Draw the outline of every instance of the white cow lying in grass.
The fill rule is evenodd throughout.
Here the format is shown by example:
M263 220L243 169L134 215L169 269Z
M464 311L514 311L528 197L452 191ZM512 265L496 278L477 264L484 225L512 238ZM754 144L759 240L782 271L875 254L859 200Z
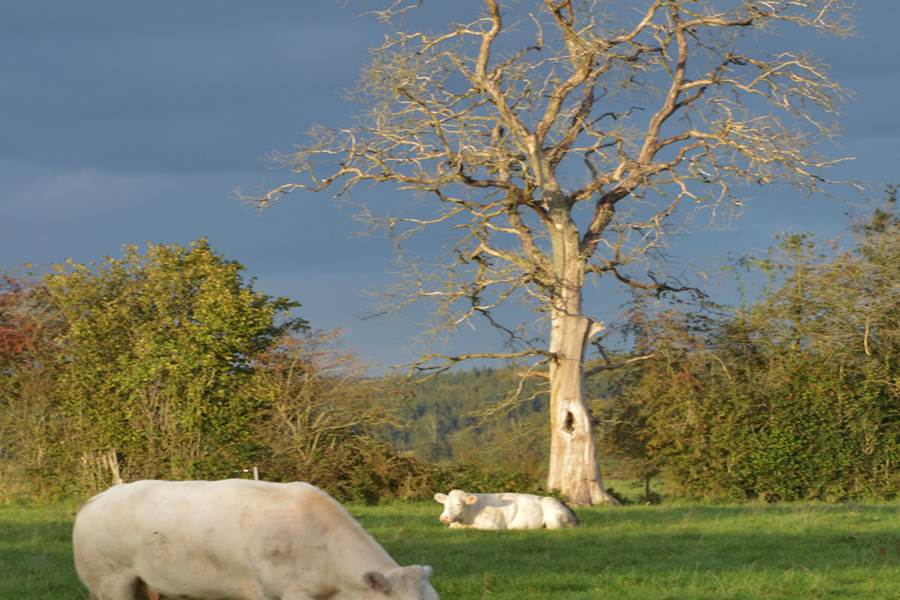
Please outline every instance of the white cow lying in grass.
M473 494L458 490L452 490L448 494L436 493L434 499L445 506L440 518L441 522L448 523L451 528L468 528L493 530L504 529L535 529L544 527L554 529L576 525L578 520L574 512L557 499L528 494L510 493Z
M76 516L73 535L75 564L78 575L91 592L91 600L134 600L138 598L190 598L194 600L264 600L369 599L438 600L438 595L428 581L432 568L425 566L400 567L370 535L337 502L316 487L303 483L273 483L244 480L218 481L142 481L116 486L90 499Z

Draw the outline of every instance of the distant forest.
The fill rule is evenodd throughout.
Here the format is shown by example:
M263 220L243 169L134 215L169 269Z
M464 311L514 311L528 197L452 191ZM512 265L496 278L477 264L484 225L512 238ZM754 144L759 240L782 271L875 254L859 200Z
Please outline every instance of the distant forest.
M519 389L521 369L480 367L440 375L414 387L410 398L403 403L400 413L404 426L386 428L385 434L395 449L408 453L423 461L439 464L472 464L490 470L517 471L539 479L545 474L549 440L548 422L549 398L540 380L529 380ZM588 387L598 413L602 412L610 386L609 375L591 381Z

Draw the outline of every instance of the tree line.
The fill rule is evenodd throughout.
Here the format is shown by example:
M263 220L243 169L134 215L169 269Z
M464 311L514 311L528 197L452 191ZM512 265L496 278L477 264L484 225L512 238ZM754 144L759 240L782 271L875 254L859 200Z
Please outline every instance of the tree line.
M639 348L654 353L654 359L626 374L617 382L614 401L608 406L610 442L630 459L638 476L649 477L662 472L677 494L716 499L760 498L768 501L810 499L840 500L864 497L894 497L900 487L900 314L900 222L894 210L897 188L889 188L887 210L876 210L869 221L855 226L853 248L837 252L821 248L809 235L784 235L767 256L737 265L766 277L768 288L756 301L733 309L710 312L650 311L644 302L635 302L631 319Z
M246 477L255 465L268 480L310 480L344 499L421 498L443 487L542 489L550 447L548 382L513 365L442 373L416 385L399 376L370 377L334 334L317 332L296 313L298 302L258 292L239 264L216 253L204 239L187 246L151 244L93 264L64 263L38 276L3 276L0 289L0 500L87 494L122 479ZM731 267L740 281L764 286L740 306L668 304L653 294L636 294L627 306L629 343L619 357L640 356L647 359L621 370L598 370L585 384L605 468L617 477L664 480L670 494L710 499L835 500L896 495L900 454L900 310L900 225L892 188L887 205L853 228L851 247L839 251L806 235L784 235L766 256L737 260Z

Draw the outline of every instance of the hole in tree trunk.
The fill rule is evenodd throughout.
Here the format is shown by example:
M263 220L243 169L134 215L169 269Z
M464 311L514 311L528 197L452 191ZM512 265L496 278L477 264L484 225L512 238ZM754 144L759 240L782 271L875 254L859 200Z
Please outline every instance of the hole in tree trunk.
M574 416L571 412L567 412L564 424L564 429L570 433L574 432Z

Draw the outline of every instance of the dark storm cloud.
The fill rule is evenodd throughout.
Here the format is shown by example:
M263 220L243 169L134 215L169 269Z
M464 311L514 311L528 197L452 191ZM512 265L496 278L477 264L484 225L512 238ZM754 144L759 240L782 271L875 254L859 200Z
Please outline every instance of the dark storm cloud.
M18 3L5 7L0 44L0 131L0 159L73 166L100 166L108 170L155 171L214 171L260 167L259 157L272 149L289 147L312 121L330 118L340 90L354 83L364 49L371 44L371 22L326 1L326 9L306 10L306 2L191 2L146 3L100 2L60 3Z
M381 32L373 19L358 16L371 2L272 0L257 2L214 0L166 1L149 3L91 0L83 2L34 1L5 3L0 30L0 159L55 165L96 167L108 170L181 172L262 169L261 157L271 150L291 148L311 122L340 123L347 119L338 92L353 85L367 48L380 41ZM844 42L804 33L797 42L831 63L837 77L871 104L900 93L900 66L886 16L900 14L900 3L887 3L876 11L860 11L860 38ZM478 15L477 2L466 0L467 11L455 3L433 3L422 13L438 22L465 15ZM866 135L882 126L847 107L847 135Z
M267 170L261 158L272 149L289 150L312 122L338 126L350 121L352 109L340 99L340 91L353 85L370 47L379 45L384 32L373 19L357 16L376 0L159 0L150 3L119 0L4 1L0 17L0 269L29 261L42 265L72 257L80 262L118 254L123 244L188 242L207 235L216 250L245 264L264 292L289 295L304 304L301 313L317 327L346 327L349 343L383 364L408 359L421 312L395 321L357 320L372 307L364 289L383 288L394 281L391 245L381 238L355 238L359 225L322 195L293 196L260 215L236 202L234 188L255 192L283 182L290 175ZM900 16L900 1L860 1L859 36L845 41L803 33L789 39L753 38L775 51L786 47L810 51L832 67L833 76L856 94L843 108L843 136L830 154L857 157L835 168L835 177L870 182L869 196L878 199L884 182L897 181L896 161L900 151L900 126L895 106L900 93L900 57L894 35ZM837 199L807 198L781 185L751 189L744 218L726 230L671 238L677 269L716 271L723 252L764 251L777 231L812 231L829 237L847 224L843 214L861 199L844 188L836 189ZM450 22L478 17L482 0L426 0L426 10L408 15L413 25L435 30ZM360 189L354 199L396 214L407 198L386 187ZM591 309L617 310L606 295L593 292ZM433 252L440 248L433 238L421 241ZM531 21L524 18L521 31L530 31Z

